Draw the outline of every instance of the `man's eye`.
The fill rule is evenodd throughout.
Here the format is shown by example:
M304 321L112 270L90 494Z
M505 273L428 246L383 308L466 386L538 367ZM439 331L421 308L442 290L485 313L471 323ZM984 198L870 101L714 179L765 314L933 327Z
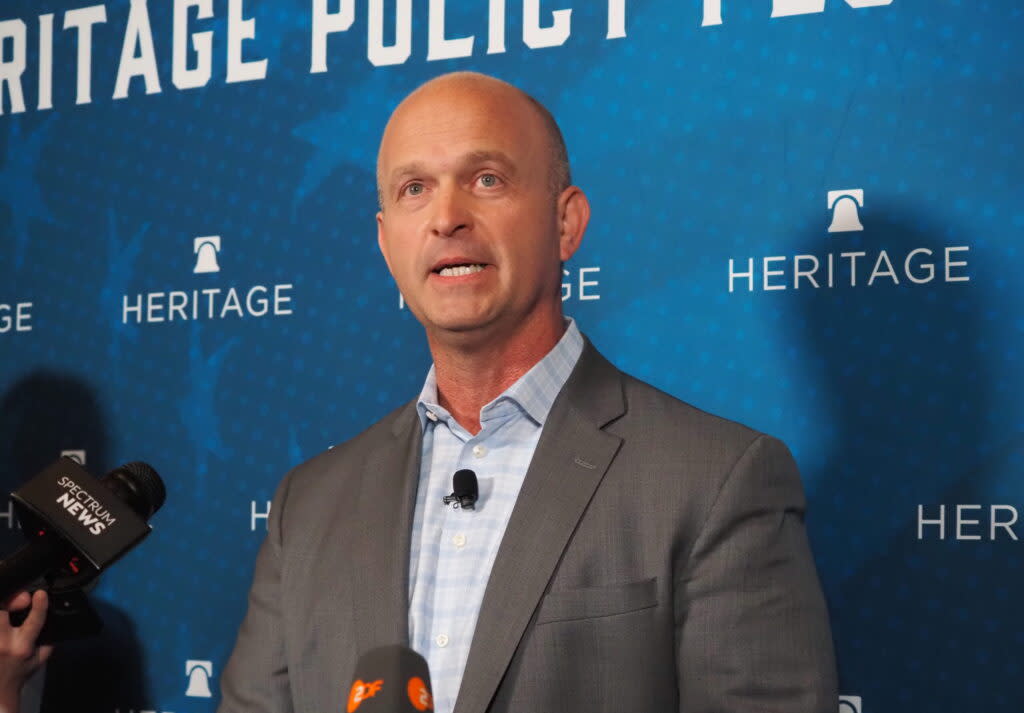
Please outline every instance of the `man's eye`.
M406 187L406 191L405 192L409 195L416 196L421 195L424 189L424 185L417 183L413 183Z
M498 185L499 181L498 177L492 174L485 174L480 176L479 180L482 186L489 188L494 187Z

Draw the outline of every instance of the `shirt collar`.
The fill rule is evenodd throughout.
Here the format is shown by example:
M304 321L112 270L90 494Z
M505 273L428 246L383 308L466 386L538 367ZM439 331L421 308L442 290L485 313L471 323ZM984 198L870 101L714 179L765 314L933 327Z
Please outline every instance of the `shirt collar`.
M567 380L582 352L583 338L574 320L567 317L567 327L561 338L548 354L501 394L481 409L481 423L485 422L488 414L499 409L504 402L512 402L538 425L543 426L555 399ZM425 429L428 421L447 420L451 416L438 402L435 368L432 364L417 401L417 410L421 425Z

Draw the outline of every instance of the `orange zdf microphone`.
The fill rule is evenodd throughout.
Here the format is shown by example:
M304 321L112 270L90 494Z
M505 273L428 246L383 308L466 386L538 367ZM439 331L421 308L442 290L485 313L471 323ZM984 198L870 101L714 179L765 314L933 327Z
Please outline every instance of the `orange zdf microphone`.
M434 710L428 665L422 656L405 646L390 645L373 649L362 655L356 665L353 682L348 695L346 711L350 713L413 713Z

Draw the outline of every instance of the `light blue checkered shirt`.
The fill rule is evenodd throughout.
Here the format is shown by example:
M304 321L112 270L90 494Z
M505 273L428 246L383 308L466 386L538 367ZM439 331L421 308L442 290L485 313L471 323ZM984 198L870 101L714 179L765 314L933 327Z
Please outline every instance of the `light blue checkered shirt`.
M451 713L458 694L485 589L500 544L550 408L581 354L584 339L571 319L564 335L546 356L504 392L480 410L481 431L473 437L438 402L434 367L430 369L416 406L424 429L421 470L411 538L409 627L411 647L425 657L429 664L436 713ZM452 475L464 467L476 472L480 493L475 511L457 510L443 504L442 498L452 492Z

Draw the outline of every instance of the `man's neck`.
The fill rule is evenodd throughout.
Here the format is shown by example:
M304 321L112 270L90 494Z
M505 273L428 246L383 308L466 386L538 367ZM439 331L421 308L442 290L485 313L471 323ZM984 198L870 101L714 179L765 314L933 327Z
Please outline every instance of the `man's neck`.
M436 339L429 339L434 364L439 403L468 431L474 435L480 431L480 410L517 381L552 350L565 332L564 320L559 313L557 318L539 326L523 329L503 340L484 340L472 345L463 344L455 345Z

